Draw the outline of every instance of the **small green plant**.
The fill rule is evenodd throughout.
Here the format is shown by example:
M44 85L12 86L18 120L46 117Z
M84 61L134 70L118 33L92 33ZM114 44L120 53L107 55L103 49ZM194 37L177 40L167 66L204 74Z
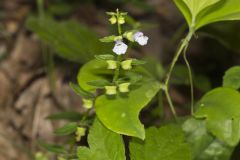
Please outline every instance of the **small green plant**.
M149 38L139 31L140 27L123 27L123 25L128 25L126 19L128 13L117 10L114 12L106 12L109 17L109 21L112 25L116 26L117 34L105 37L100 39L100 42L112 44L113 46L112 50L107 50L105 54L96 54L94 59L88 62L82 66L77 76L78 84L70 83L70 87L79 95L82 97L83 106L86 110L85 116L70 113L49 117L53 119L75 117L74 121L54 131L58 135L75 135L70 143L71 147L67 149L58 146L43 144L42 146L58 153L60 158L65 159L92 160L124 160L128 157L132 160L213 160L229 160L233 150L240 141L240 131L239 127L240 119L240 95L239 91L240 85L240 71L239 66L234 67L227 71L223 79L223 86L212 90L207 93L196 103L194 103L193 86L194 76L191 72L190 64L187 60L186 55L188 47L192 38L200 28L214 22L232 20L240 20L240 0L173 0L183 14L188 24L189 31L185 38L182 39L168 71L162 74L162 82L146 69L145 65L146 61L134 58L130 58L127 53L129 46L137 44L142 46L147 45ZM183 55L187 68L191 90L191 115L187 118L178 116L169 93L169 86L173 72L180 55ZM150 103L159 92L164 92L175 120L167 122L159 128L153 127L146 129L139 119L139 112ZM76 145L87 132L86 131L89 127L88 140L89 147ZM130 142L125 146L122 136L130 136ZM129 147L130 155L126 156L125 147ZM93 110L97 115L90 114Z

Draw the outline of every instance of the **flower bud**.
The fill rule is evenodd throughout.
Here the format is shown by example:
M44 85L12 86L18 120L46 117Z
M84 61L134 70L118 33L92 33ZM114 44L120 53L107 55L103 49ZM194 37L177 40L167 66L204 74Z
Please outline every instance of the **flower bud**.
M116 69L117 67L117 62L113 60L108 60L106 61L108 65L107 69Z
M118 23L120 24L124 24L125 22L125 18L122 16L121 15L118 19Z
M124 83L123 83L119 85L119 90L121 93L125 93L129 92L129 87L130 83L128 82Z
M128 31L124 33L124 37L128 39L129 41L133 42L134 41L133 36L133 32L132 31Z
M112 16L109 20L111 24L116 24L117 20L115 16Z
M117 87L115 86L105 86L106 94L109 95L115 95L117 92Z
M77 131L75 132L76 136L77 137L75 137L77 142L79 142L81 139L81 137L85 136L86 130L86 128L81 127L77 127Z
M82 99L83 103L83 107L87 109L91 109L93 106L93 100L91 99L86 99L84 98Z
M122 69L126 70L130 70L132 67L132 59L127 60L123 61L122 60L121 65Z

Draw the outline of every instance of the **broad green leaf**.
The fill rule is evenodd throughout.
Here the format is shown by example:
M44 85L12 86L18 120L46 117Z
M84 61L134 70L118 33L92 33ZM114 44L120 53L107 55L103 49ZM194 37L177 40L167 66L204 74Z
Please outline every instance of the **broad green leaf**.
M174 0L174 1L184 16L189 26L190 27L196 23L197 17L201 11L202 11L210 6L215 4L216 3L220 1L221 0Z
M134 138L130 143L130 154L131 160L190 160L192 159L190 147L187 143L184 142L184 134L180 127L173 125L167 125L169 126L165 126L158 129L154 127L150 128L146 130L146 137L145 141L142 141L138 139Z
M70 82L69 86L71 87L71 88L76 94L85 98L88 98L93 99L94 97L95 96L91 93L87 91L86 91L83 89L78 85Z
M142 76L141 80L138 84L130 86L130 92L125 95L116 95L116 97L109 97L105 95L98 97L95 103L96 111L98 117L103 124L108 128L118 133L127 135L134 136L144 139L145 134L143 126L138 118L140 112L142 108L146 106L160 89L159 83L153 79L151 75L146 70L141 67L134 67L131 71L121 73L121 76L125 77L130 74L130 81L137 81L138 78L132 74L136 74ZM78 75L78 82L81 87L86 90L91 91L95 91L96 87L88 85L88 82L92 80L103 80L107 79L110 81L112 80L114 71L106 70L107 66L106 62L97 60L93 60L83 66L80 71Z
M62 154L60 153L65 153L65 148L63 146L52 144L46 143L42 141L39 141L38 144L43 148L50 152L55 153Z
M139 85L131 87L129 94L125 95L118 95L114 98L103 95L97 98L95 105L97 115L104 125L111 130L120 134L128 135L129 136L134 136L143 139L145 138L145 134L144 127L141 123L139 119L139 113L142 109L144 107L149 103L159 90L159 83L153 80L151 81L147 80Z
M203 12L199 17L197 24L196 22L196 27L197 29L210 23L222 21L236 20L240 20L240 1L238 0L220 0L220 3L217 4Z
M237 91L230 88L218 88L209 92L199 101L198 105L198 109L196 113L195 112L196 117L201 118L206 118L206 122L208 130L217 137L221 140L232 146L234 146L238 144L240 139L240 93Z
M192 18L191 13L188 7L183 1L184 0L174 0L174 1L176 5L182 13L185 18L187 22L189 27L190 27L192 22Z
M226 71L226 72L223 79L223 86L225 87L229 87L235 89L239 89L240 87L240 66L237 66L233 67Z
M73 122L71 123L69 123L60 128L57 129L53 132L57 135L58 135L62 136L71 134L75 132L78 126L77 123Z
M135 66L139 65L143 65L147 62L145 61L136 59L132 59L132 65L137 65Z
M111 84L109 81L105 80L96 80L94 81L89 81L87 84L91 86L93 86L97 88L104 88L106 86L112 85Z
M240 20L240 1L238 0L174 0L177 6L183 14L188 23L189 27L194 27L195 31L196 30L208 24L221 21L238 20Z
M107 64L105 61L99 60L94 60L90 61L83 66L81 68L78 74L77 78L79 85L85 90L90 91L94 91L98 88L97 87L89 85L88 83L89 81L106 80L106 77L112 76L114 72L113 70L107 70ZM110 82L110 79L109 80Z
M68 111L66 112L62 112L54 114L51 115L47 117L47 119L54 120L65 120L74 121L78 121L82 119L82 115L80 113L72 111Z
M221 0L183 0L183 1L187 6L189 9L191 13L192 19L196 19L197 15L203 10L212 5L220 1Z
M57 22L50 18L46 18L42 19L32 17L28 19L26 24L28 29L29 29L37 34L41 40L50 45L56 52L60 56L71 61L78 62L84 62L91 59L97 54L105 54L111 50L110 46L106 44L101 43L96 35L93 31L86 27L74 21Z
M214 160L228 160L230 159L233 148L227 145L213 136L209 133L208 132L206 126L206 122L203 120L197 120L193 118L190 118L183 123L183 129L186 134L187 138L187 142L192 145L191 146L192 151L194 160L212 160L214 156Z
M113 55L109 54L106 54L102 55L96 55L95 58L101 60L114 60L115 58Z
M113 36L104 37L99 40L102 42L103 42L107 43L117 41L117 40L121 40L122 38L122 36L117 36L111 35Z
M98 119L96 119L90 131L88 136L88 140L89 148L85 147L79 147L77 152L78 160L125 160L125 152L124 143L121 136L120 135L113 132L104 127Z

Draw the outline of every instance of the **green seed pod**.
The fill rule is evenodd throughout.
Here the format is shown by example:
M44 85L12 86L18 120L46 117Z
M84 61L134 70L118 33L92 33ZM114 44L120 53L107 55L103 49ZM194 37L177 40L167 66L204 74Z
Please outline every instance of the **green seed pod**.
M121 93L125 93L129 92L129 89L130 83L128 82L124 83L123 83L119 85L119 90Z
M86 99L84 98L82 99L83 103L83 107L87 109L91 109L93 106L93 100L91 99Z
M111 24L116 24L117 20L115 16L112 16L109 20Z
M105 86L106 94L109 95L115 95L117 92L117 87L115 86Z
M106 61L108 65L107 69L111 69L112 70L117 68L117 62L113 60L108 60Z
M123 61L122 60L121 65L122 69L127 70L133 69L132 68L132 59L127 60Z

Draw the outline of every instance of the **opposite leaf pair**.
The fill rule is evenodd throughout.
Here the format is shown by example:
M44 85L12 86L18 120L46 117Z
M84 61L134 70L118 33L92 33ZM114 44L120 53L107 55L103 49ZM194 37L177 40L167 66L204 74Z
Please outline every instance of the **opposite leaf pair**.
M158 129L154 127L147 129L146 136L146 140L142 141L134 138L130 143L129 148L130 146L130 154L131 160L162 160L166 159L171 160L191 160L191 153L190 146L184 142L184 134L180 127L173 125L168 125ZM123 140L121 135L115 133L111 131L104 127L98 119L96 119L89 133L88 138L89 148L85 147L79 147L77 152L78 160L126 160L125 149Z

